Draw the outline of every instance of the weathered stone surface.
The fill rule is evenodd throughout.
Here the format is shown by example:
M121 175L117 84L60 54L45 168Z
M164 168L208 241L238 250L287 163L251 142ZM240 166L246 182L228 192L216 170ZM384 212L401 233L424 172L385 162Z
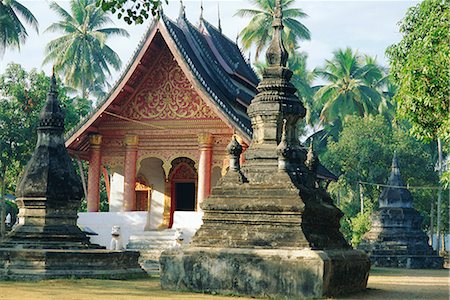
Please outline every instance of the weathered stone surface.
M371 261L374 266L387 267L410 268L422 268L437 269L443 267L443 258L438 256L437 252L428 244L428 237L421 228L423 219L418 212L412 206L413 199L411 194L405 185L401 177L395 154L394 155L390 176L387 183L388 187L385 188L380 196L379 200L380 208L371 216L372 222L371 230L364 237L359 248L367 252L370 256Z
M0 280L34 280L64 278L89 278L112 279L126 279L146 276L137 262L139 256L138 252L125 251L91 250L72 250L66 249L62 250L50 249L0 249Z
M189 291L214 292L225 294L229 293L259 297L268 297L272 298L281 297L291 299L331 296L363 289L366 287L368 276L369 260L363 253L354 250L340 251L320 251L307 249L299 250L271 249L249 249L193 247L184 250L176 249L166 251L160 260L162 268L161 284L163 289L172 289Z
M81 203L82 191L81 181L75 171L64 144L64 115L58 103L56 87L56 78L52 76L51 87L48 95L46 104L40 116L37 145L16 191L17 198L16 202L19 207L19 224L13 228L4 239L0 241L0 279L42 279L66 277L126 278L136 276L146 276L138 263L139 253L130 251L109 251L98 245L90 243L89 238L77 227L77 211Z
M160 256L162 288L217 293L229 293L254 296L281 297L291 299L328 296L365 289L370 265L367 255L350 247L339 230L339 221L342 215L318 180L317 169L320 164L313 155L306 164L307 150L298 142L297 121L305 115L305 109L295 93L296 89L289 81L293 73L286 67L287 55L281 36L281 2L277 0L273 38L266 55L270 66L264 71L263 79L258 87L259 92L247 109L252 122L253 132L252 142L245 153L246 161L242 168L236 163L238 149L231 143L229 149L231 168L201 205L204 212L203 224L193 237L189 247L164 251Z

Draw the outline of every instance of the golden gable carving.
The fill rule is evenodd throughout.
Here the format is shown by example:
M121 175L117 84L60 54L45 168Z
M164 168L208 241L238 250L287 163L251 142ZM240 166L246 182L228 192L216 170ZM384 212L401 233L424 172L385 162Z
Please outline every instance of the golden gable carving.
M127 117L138 120L155 119L215 119L219 118L215 114L202 100L197 93L192 87L191 84L169 52L165 51L155 62L153 67L146 77L144 83L139 87L139 91L126 106L123 114Z

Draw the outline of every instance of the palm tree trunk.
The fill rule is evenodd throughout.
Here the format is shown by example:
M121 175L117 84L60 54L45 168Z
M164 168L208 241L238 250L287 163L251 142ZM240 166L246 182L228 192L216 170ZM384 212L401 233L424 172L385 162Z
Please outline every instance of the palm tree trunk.
M7 167L5 163L2 166L0 177L1 175L1 179L0 204L0 211L1 209L0 216L0 234L1 238L5 238L6 228L5 226L6 212L5 187L6 185L5 176Z

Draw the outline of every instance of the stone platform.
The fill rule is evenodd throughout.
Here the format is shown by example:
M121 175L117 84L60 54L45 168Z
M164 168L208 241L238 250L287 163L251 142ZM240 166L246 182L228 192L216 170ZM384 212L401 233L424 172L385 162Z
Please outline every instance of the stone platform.
M267 297L272 298L283 297L288 299L309 298L318 298L363 290L367 284L370 262L365 254L356 250L312 250L308 249L300 250L225 248L192 247L185 249L172 249L164 252L161 258L161 285L163 289L189 291L196 291L206 293L216 292L222 294L235 294L256 297Z
M142 270L137 262L139 257L139 252L129 251L114 251L98 249L79 250L36 249L16 249L0 248L0 280L35 280L65 278L87 278L110 279L128 279L138 277L145 277L146 273Z

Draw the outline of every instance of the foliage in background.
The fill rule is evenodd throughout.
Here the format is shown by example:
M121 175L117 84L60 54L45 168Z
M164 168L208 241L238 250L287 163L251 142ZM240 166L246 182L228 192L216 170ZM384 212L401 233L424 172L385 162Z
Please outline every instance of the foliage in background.
M316 149L320 154L326 151L327 143L330 137L333 141L337 141L340 132L348 117L353 115L360 116L383 114L389 121L395 113L395 108L391 101L395 87L388 81L385 69L377 63L375 58L366 55L362 55L350 48L334 50L332 59L326 61L324 67L314 69L312 74L324 80L324 84L312 87L311 90L315 92L313 100L308 106L310 116L310 124L317 129L312 136L315 140Z
M407 14L400 24L400 31L403 36L400 42L389 47L386 52L389 58L392 77L398 86L398 90L394 98L398 104L398 114L412 124L411 131L418 138L428 140L439 138L446 142L450 142L450 102L449 98L450 92L450 0L425 0L408 10Z
M60 16L61 20L49 26L46 30L48 32L61 32L63 35L49 42L46 47L45 52L46 56L43 63L44 64L52 62L56 72L62 74L67 85L80 89L81 97L85 99L89 98L89 93L94 93L104 88L108 77L111 75L110 67L115 70L119 70L121 66L121 61L117 53L112 50L106 43L111 36L129 36L126 30L119 28L110 28L104 27L112 22L110 18L101 8L96 6L95 0L71 0L71 14L65 10L55 2L50 3L50 7Z
M272 25L275 6L275 0L252 0L251 3L257 8L247 9L239 9L234 16L247 17L252 17L249 23L239 34L243 44L244 49L250 49L252 45L256 46L255 60L257 60L262 52L269 44L271 40L273 30ZM281 0L281 5L283 13L283 31L284 43L291 56L297 48L300 40L310 40L311 36L308 28L297 20L308 16L299 8L290 8L295 3L294 0Z
M39 32L38 27L38 22L32 13L27 8L17 1L13 0L2 0L0 3L0 57L2 57L7 47L8 48L13 48L20 49L20 45L24 43L28 35L25 27L22 23L21 19L30 26L37 32Z
M159 0L96 0L96 5L101 8L106 12L110 11L111 13L116 14L119 19L124 18L122 19L130 25L133 23L137 24L141 24L152 15L155 16L157 13L158 9L162 8L162 3L163 1ZM163 0L167 5L168 0Z

